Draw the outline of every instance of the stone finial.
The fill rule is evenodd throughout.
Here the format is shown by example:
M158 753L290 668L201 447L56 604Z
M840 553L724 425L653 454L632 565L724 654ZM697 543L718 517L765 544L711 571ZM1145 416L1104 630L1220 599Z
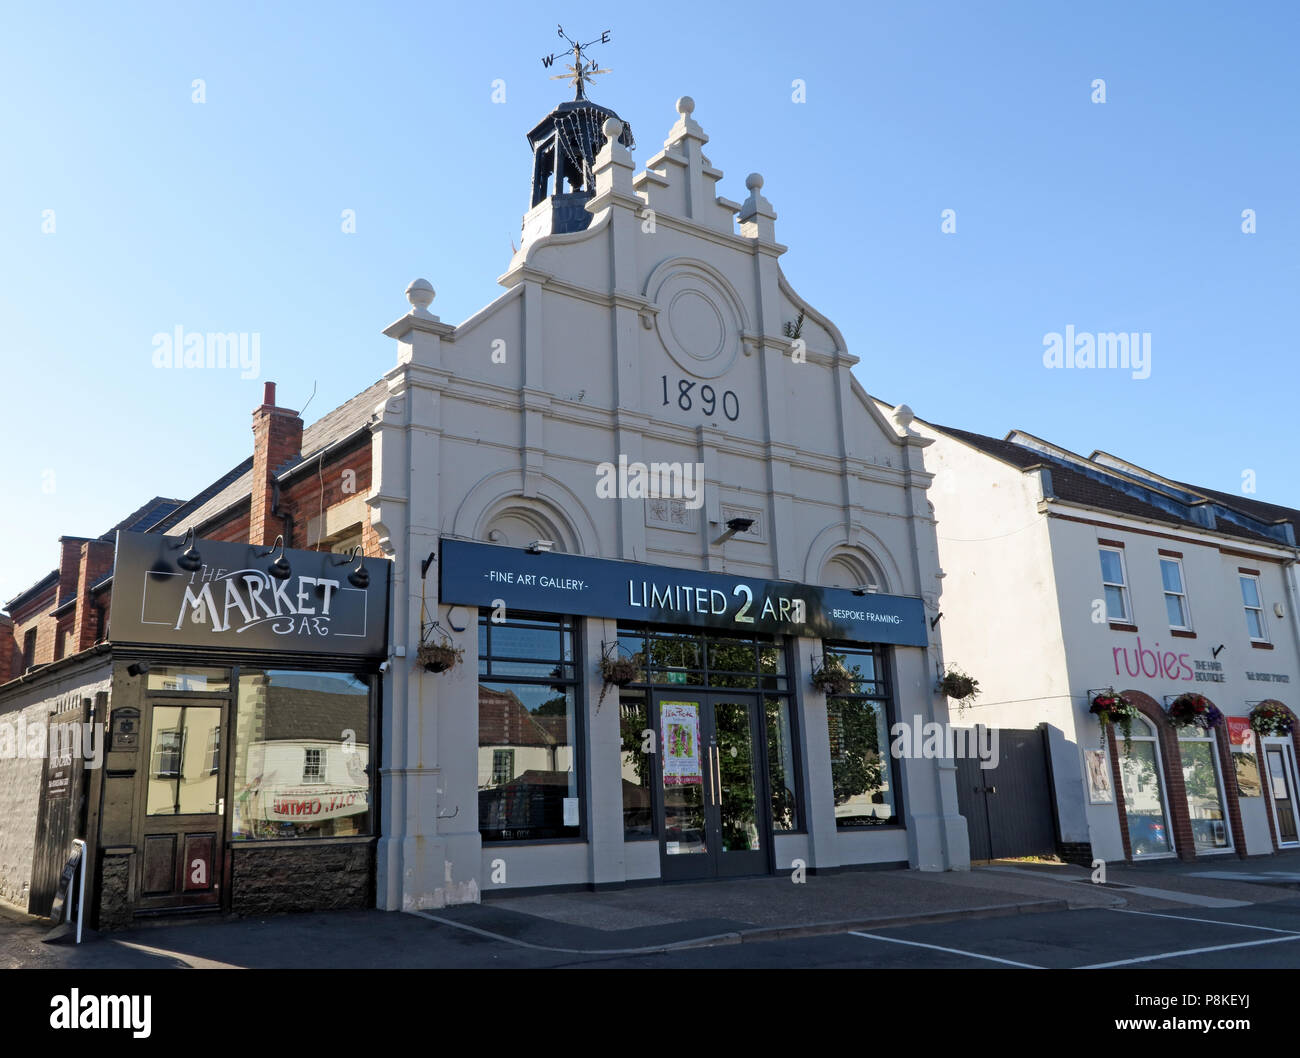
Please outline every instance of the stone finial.
M621 135L624 127L623 121L617 118L612 116L605 119L602 127L605 135L610 141L617 141Z
M771 203L760 193L765 181L760 173L754 172L748 175L745 181L749 194L739 211L740 230L743 237L754 238L767 242L775 242L774 225L776 216Z
M912 409L904 403L897 406L893 409L892 418L903 434L912 434L916 432L910 427L915 419L915 415Z
M435 297L435 290L427 279L417 278L408 285L405 292L408 302L413 306L410 314L426 318L433 318L428 309Z
M677 112L682 115L688 117L692 114L695 108L695 102L692 97L685 95L677 100L675 106Z

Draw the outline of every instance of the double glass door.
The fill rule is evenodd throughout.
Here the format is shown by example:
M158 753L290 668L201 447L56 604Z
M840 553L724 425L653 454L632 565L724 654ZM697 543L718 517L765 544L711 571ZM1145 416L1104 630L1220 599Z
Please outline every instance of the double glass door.
M758 695L730 693L676 693L664 691L655 696L661 767L661 864L664 881L761 874L769 870L770 829L765 797L765 774Z

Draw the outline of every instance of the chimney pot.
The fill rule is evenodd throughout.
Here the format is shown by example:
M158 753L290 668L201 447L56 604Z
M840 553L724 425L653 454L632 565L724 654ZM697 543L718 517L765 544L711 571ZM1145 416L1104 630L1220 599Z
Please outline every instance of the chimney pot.
M276 396L276 386L275 382L269 381L264 382L264 391L263 406L275 406Z

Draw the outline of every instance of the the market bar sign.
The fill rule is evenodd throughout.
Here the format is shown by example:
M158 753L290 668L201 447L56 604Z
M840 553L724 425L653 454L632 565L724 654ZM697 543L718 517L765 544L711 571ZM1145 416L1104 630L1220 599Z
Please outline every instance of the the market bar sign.
M263 546L118 531L110 613L110 639L116 643L278 651L371 657L386 655L389 561L313 551L273 549Z
M495 607L656 623L697 625L743 632L760 632L914 646L927 645L927 632L922 601L915 598L876 594L857 595L850 590L552 553L537 553L485 544L444 538L439 557L441 603L491 608Z

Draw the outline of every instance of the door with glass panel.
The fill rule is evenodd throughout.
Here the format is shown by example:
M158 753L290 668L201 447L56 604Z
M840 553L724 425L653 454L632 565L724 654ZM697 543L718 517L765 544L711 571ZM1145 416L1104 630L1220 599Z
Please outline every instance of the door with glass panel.
M1120 772L1130 846L1134 858L1146 859L1174 854L1174 847L1163 785L1163 769L1154 729L1142 718L1134 718L1132 726L1132 738L1128 748L1119 748Z
M1195 849L1198 854L1230 851L1233 846L1231 833L1229 828L1217 747L1212 737L1189 737L1184 733L1179 740L1179 744L1187 803Z
M1275 741L1269 740L1262 743L1267 765L1267 773L1279 846L1300 846L1300 835L1297 828L1296 791L1296 773L1294 751L1290 741Z
M224 839L226 734L227 701L218 699L155 699L150 702L148 755L143 758L144 811L139 857L138 908L147 909L204 907L220 905L224 870Z
M665 881L760 874L768 872L770 833L765 786L763 745L758 695L727 693L709 694L660 692L656 695L657 729L660 747L661 811L661 873Z

